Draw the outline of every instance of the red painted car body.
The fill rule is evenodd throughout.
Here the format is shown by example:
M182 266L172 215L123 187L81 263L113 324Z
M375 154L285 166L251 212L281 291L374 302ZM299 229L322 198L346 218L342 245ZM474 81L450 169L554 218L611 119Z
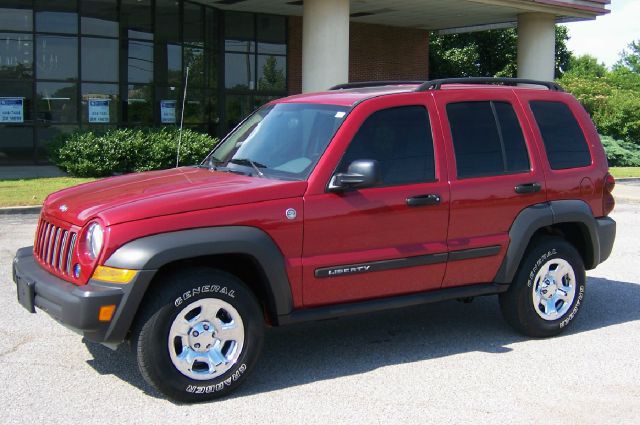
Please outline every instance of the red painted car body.
M605 154L593 124L581 105L569 94L541 89L466 85L451 85L438 90L414 92L411 84L295 96L273 102L347 106L351 110L306 180L290 181L225 173L204 168L188 167L108 178L57 192L47 198L42 213L43 221L77 232L81 247L73 252L73 263L82 264L82 274L76 278L62 272L41 256L46 237L42 229L38 231L34 247L39 263L50 272L77 285L86 284L97 265L104 264L118 248L133 240L162 233L216 226L250 226L264 231L275 243L284 257L294 308L299 309L491 282L500 268L510 243L509 231L518 214L528 206L556 200L574 199L587 202L595 218L604 216L603 202L607 165ZM428 110L433 139L436 169L436 181L340 192L329 191L327 187L346 149L365 120L377 111L404 105L422 105ZM446 107L451 102L471 101L504 101L512 105L522 128L531 165L529 172L486 177L459 179ZM552 171L546 156L540 133L528 103L532 100L550 100L566 104L577 119L588 142L592 163L585 167ZM484 248L497 247L496 254L363 274L346 274L332 278L330 285L315 275L322 268ZM92 260L83 255L82 240L88 222L99 221L105 228L104 248L97 259ZM441 202L428 208L413 208L407 205L407 198L425 194L437 194ZM514 192L514 186L534 182L542 189L536 193L519 194ZM292 208L298 212L295 220L286 219L285 211Z

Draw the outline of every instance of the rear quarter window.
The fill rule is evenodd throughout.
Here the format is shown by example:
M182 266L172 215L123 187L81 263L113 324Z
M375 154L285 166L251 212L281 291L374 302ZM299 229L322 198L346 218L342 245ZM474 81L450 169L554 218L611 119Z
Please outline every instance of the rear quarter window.
M531 101L530 106L540 131L551 168L556 170L561 169L567 169L587 166L591 164L591 158L589 148L583 133L575 117L568 106L562 102L548 101Z

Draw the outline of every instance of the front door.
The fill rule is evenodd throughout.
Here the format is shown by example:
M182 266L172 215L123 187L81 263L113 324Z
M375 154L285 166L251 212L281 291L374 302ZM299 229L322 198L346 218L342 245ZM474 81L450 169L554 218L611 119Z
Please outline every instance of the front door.
M352 161L362 159L378 161L382 175L381 184L372 187L333 193L327 190L306 196L304 202L305 215L303 253L303 300L306 307L411 293L440 288L446 267L447 249L446 243L449 209L449 190L445 169L437 170L435 158L444 153L434 143L425 96L420 97L407 95L407 105L390 107L383 99L367 101L352 112L350 119L357 129L334 173L345 172Z

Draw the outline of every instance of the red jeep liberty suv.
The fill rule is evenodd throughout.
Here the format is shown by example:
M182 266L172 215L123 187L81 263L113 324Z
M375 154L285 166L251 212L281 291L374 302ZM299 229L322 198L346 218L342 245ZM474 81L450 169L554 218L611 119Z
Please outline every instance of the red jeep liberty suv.
M52 193L43 206L33 246L18 250L12 270L20 304L33 313L37 307L91 340L113 347L130 339L145 379L172 400L192 402L222 397L238 387L255 365L261 348L265 324L275 326L445 300L497 294L507 323L531 338L557 335L577 316L585 294L585 269L593 269L611 254L616 224L608 215L614 207L612 178L600 139L587 113L575 99L553 83L513 79L470 78L412 82L349 83L321 93L298 95L274 101L255 111L222 140L200 165L113 177Z

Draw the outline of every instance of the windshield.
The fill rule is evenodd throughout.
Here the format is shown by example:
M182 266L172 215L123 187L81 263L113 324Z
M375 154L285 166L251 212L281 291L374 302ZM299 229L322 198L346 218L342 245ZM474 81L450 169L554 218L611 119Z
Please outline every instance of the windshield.
M285 179L302 180L307 178L349 111L348 107L328 105L287 103L264 106L249 117L220 143L203 163L212 168L224 171L239 172L256 176Z

